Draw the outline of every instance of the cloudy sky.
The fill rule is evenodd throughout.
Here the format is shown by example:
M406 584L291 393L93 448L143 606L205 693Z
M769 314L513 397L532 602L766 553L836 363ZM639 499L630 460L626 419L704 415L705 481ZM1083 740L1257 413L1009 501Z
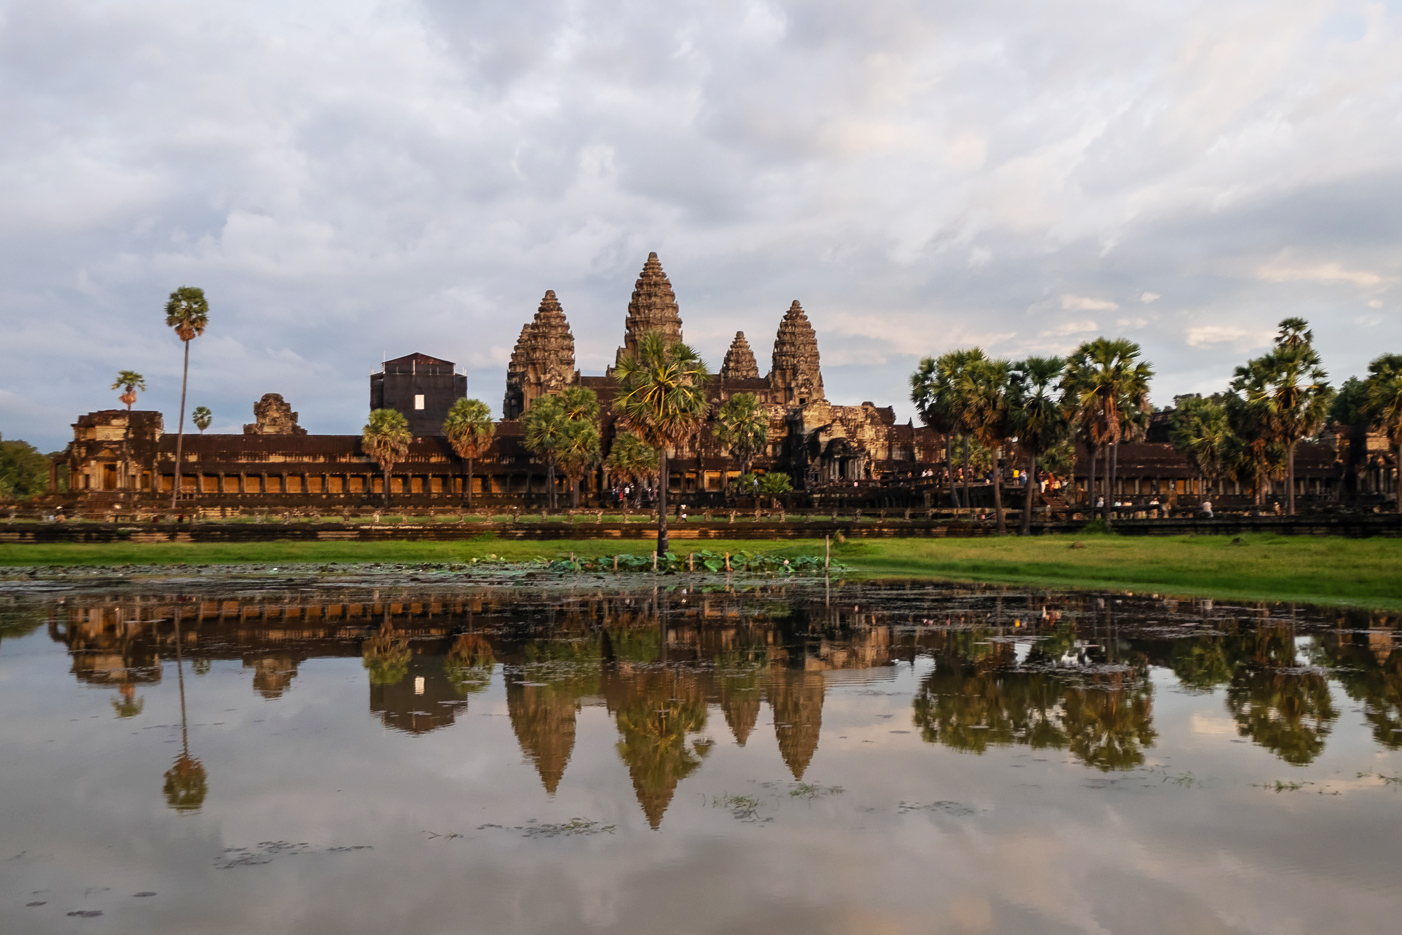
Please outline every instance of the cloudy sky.
M582 370L600 373L620 342L627 299L648 251L657 250L679 296L686 336L717 366L735 329L745 329L764 370L779 318L797 297L818 330L828 394L835 401L892 403L907 417L905 378L922 355L976 343L1004 356L1065 349L1099 333L1136 339L1156 366L1155 401L1219 387L1287 314L1310 319L1331 373L1342 379L1402 340L1402 1L942 2L527 0L0 0L0 434L61 448L76 413L117 405L109 386L118 368L140 369L151 386L141 404L176 416L180 345L163 324L163 300L178 285L203 286L212 304L210 331L192 346L191 403L215 410L215 431L238 431L260 394L281 391L313 432L358 432L368 406L368 375L383 358L419 350L459 362L473 393L499 409L510 346L546 289L555 289L573 326Z

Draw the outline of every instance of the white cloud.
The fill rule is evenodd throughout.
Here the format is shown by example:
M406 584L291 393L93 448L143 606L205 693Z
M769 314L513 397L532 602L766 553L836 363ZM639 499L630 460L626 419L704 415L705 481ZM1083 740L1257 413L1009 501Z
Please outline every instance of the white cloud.
M1237 346L1255 346L1269 342L1271 333L1255 331L1241 327L1226 325L1202 325L1190 327L1187 331L1186 342L1189 346L1198 348L1221 344L1231 344Z
M1367 287L1378 286L1395 281L1372 271L1348 269L1338 262L1332 262L1307 265L1295 265L1282 261L1275 261L1261 267L1258 274L1262 280L1274 283L1302 281L1324 284L1335 284L1344 283Z
M1060 302L1061 308L1066 310L1087 311L1111 311L1116 310L1120 307L1115 301L1102 300L1089 297L1070 295L1062 295Z
M1095 320L1079 320L1059 323L1041 332L1041 336L1048 337L1062 337L1095 332L1099 326Z
M1150 291L1146 291L1141 294L1140 299L1141 303L1150 304L1162 297L1158 294Z

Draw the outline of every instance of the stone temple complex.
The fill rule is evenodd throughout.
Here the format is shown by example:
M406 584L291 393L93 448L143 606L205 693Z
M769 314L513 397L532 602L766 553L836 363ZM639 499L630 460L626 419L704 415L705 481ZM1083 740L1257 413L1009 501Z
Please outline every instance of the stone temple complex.
M707 388L713 412L736 393L754 393L769 421L768 441L751 464L757 472L784 472L801 495L818 497L839 491L846 500L883 505L930 505L938 494L933 479L945 458L944 438L927 428L898 422L891 406L837 404L826 397L817 333L799 300L774 317L774 337L767 373L762 374L749 337L737 331ZM193 511L372 509L381 503L383 479L378 465L363 451L358 424L337 435L309 435L283 396L268 392L253 407L254 420L239 435L185 434L179 498ZM494 444L474 465L474 495L504 508L537 508L546 498L547 467L523 446L522 416L536 398L576 385L593 389L600 399L602 452L606 455L617 433L611 406L616 390L613 370L650 330L685 341L680 302L655 252L647 257L629 300L617 352L602 373L581 373L565 306L553 290L545 291L534 314L524 323L510 357ZM67 451L70 502L75 510L102 513L158 506L173 487L175 439L159 412L114 409L85 414L74 423L74 439ZM453 402L467 393L467 378L450 362L420 352L384 362L382 371L371 375L370 406L403 412L415 437L405 458L392 469L390 492L400 507L457 506L465 495L466 468L441 435L441 424ZM1125 494L1191 494L1194 475L1184 458L1167 444L1166 428L1150 429L1148 440L1119 446L1119 481ZM719 499L740 466L715 440L708 423L692 441L671 453L670 489L700 507ZM1320 494L1343 484L1337 446L1304 445L1296 462L1301 494ZM582 483L586 502L612 482L600 466ZM1370 470L1368 458L1351 456L1355 478Z

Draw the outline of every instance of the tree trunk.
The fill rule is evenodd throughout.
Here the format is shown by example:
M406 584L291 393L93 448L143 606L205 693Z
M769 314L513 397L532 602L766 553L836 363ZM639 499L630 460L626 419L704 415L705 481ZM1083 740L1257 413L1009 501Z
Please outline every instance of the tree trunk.
M970 471L969 459L970 453L970 441L966 435L963 440L963 464L962 468L963 474L963 507L968 508L971 506L970 497L970 483L969 479Z
M1394 492L1396 496L1396 511L1402 515L1402 441L1397 444L1396 459L1396 479Z
M1099 457L1099 446L1094 444L1089 444L1090 459L1087 478L1087 514L1093 519L1095 515L1096 473L1097 461Z
M996 529L1000 535L1006 532L1005 520L1001 498L1001 470L1000 461L1002 448L994 448L993 455L994 463L992 469L994 502Z
M1035 454L1028 454L1028 474L1025 491L1021 529L1021 535L1030 535L1034 506L1034 499L1037 495L1037 459Z
M189 342L187 339L184 343L184 359L182 379L182 387L176 451L174 463L171 508L175 509L180 490L180 468L183 449L183 422L185 413L188 378L188 364Z
M572 509L579 509L579 499L580 479L571 475L570 479L571 485L571 505Z
M665 557L669 547L667 531L668 460L665 445L659 450L658 518L657 546L656 553L659 560Z
M1110 446L1106 475L1106 489L1104 518L1107 527L1112 525L1113 509L1112 505L1117 471L1117 465L1118 439Z
M1287 515L1295 516L1295 455L1297 442L1291 441L1288 447L1287 456Z
M956 510L960 507L957 490L954 479L953 452L953 435L946 435L946 465L948 489L952 507Z
M473 459L469 457L467 460L467 480L466 499L468 510L472 509L473 505Z
M557 505L556 496L555 467L553 458L547 460L547 504L549 509L555 510Z
M383 500L384 506L387 510L390 505L390 466L386 465L382 467L383 475ZM303 484L304 488L307 485Z

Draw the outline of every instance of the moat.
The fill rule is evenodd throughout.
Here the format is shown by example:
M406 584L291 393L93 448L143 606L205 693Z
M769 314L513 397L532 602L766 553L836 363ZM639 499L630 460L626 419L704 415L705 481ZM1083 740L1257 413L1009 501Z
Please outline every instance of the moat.
M919 584L728 581L722 578L520 580L372 574L70 581L52 588L11 582L0 594L0 704L5 767L0 772L0 932L767 932L1375 932L1391 930L1402 904L1402 647L1396 615L1303 607Z

